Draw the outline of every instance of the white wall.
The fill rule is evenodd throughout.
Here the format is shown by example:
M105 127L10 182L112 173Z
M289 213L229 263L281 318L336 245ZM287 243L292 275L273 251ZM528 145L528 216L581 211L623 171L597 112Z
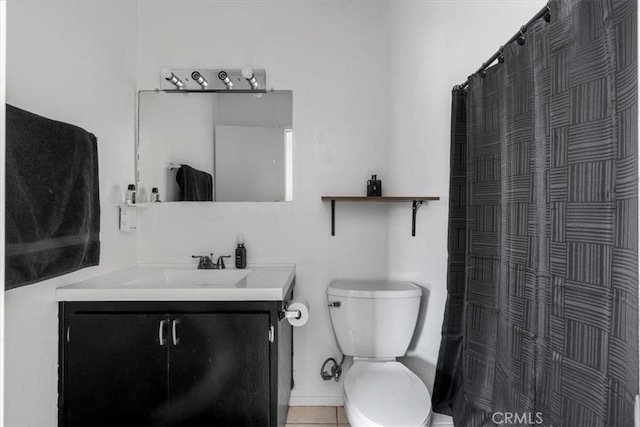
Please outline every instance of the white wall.
M524 24L545 5L547 1L509 0L493 1L444 0L440 1L392 1L390 15L390 75L403 76L402 85L391 84L389 104L391 149L389 162L390 176L383 180L383 188L394 194L414 194L440 196L440 201L424 204L417 213L416 237L411 237L411 204L393 206L390 211L388 261L390 277L414 281L424 288L419 324L407 357L402 361L419 375L431 391L437 362L446 297L447 230L451 93L453 86L462 83Z
M545 2L515 0L489 1L270 1L266 2L192 1L11 1L8 8L8 102L51 118L74 123L95 133L99 137L103 249L101 266L6 293L6 425L53 425L56 417L57 334L53 296L56 286L135 263L188 262L195 253L232 253L237 233L245 234L249 263L295 262L298 270L296 294L311 301L312 318L308 324L295 330L295 404L340 404L342 383L321 381L318 372L325 358L338 355L325 304L325 288L333 278L384 277L415 280L430 293L423 309L423 318L405 363L416 370L431 389L445 298L450 87L461 82L538 10ZM251 67L267 69L268 88L293 90L294 116L294 203L218 203L162 204L139 211L138 233L128 235L117 232L117 204L133 175L135 89L159 88L159 70L165 67ZM335 237L330 237L330 206L319 199L324 194L364 194L366 179L375 172L382 179L385 194L438 194L443 200L423 206L418 213L417 237L410 237L410 205L388 206L337 204ZM398 85L389 77L402 76Z
M295 329L295 387L292 404L341 404L341 383L321 381L318 371L325 358L338 355L326 307L325 289L332 279L364 277L414 280L425 288L425 303L410 352L404 362L415 370L431 389L435 372L446 293L446 239L448 203L450 106L452 85L460 83L546 3L542 1L360 1L321 2L194 2L188 1L140 2L138 83L141 90L159 87L159 70L165 67L240 68L246 66L267 69L268 88L294 90L294 203L156 205L140 213L138 262L188 262L191 254L232 253L237 233L245 234L250 263L295 262L297 266L297 295L310 300L312 319L304 328ZM365 194L365 180L374 172L382 179L385 194L439 195L442 199L422 207L418 214L417 237L410 237L411 204L383 206L337 203L335 238L330 236L330 208L319 200L323 194Z
M0 129L5 129L6 76L6 0L0 0ZM0 293L0 384L4 384L4 344L5 340L4 327L4 293ZM5 132L0 132L0 176L5 176ZM0 187L0 223L4 224L5 214L5 192L4 185ZM4 388L0 388L0 425L4 417ZM0 261L0 277L4 277L5 273L5 268L4 257ZM5 243L5 235L1 232L0 239L0 247L4 247Z
M9 0L7 10L7 103L50 118L78 125L95 134L98 138L101 209L101 265L58 278L5 292L5 426L48 426L57 424L57 307L53 296L56 287L112 270L132 265L136 263L136 236L120 233L117 226L118 212L115 206L122 201L121 191L134 180L134 130L136 91L136 2L86 0L44 1L27 1Z
M297 264L296 295L310 300L312 317L308 324L295 330L295 399L299 403L340 403L340 383L322 381L318 373L325 358L339 355L329 322L325 296L326 287L334 278L385 277L387 273L387 210L383 207L347 204L337 205L336 237L330 236L330 205L319 200L323 194L364 194L366 181L373 172L387 177L389 152L387 71L383 66L388 60L388 1L294 2L147 1L139 3L139 47L138 79L140 90L159 87L159 72L163 67L240 68L247 66L267 69L267 88L293 90L294 164L294 203L200 203L155 205L138 213L139 262L192 262L191 254L231 254L235 246L236 233L244 233L249 263L292 262Z

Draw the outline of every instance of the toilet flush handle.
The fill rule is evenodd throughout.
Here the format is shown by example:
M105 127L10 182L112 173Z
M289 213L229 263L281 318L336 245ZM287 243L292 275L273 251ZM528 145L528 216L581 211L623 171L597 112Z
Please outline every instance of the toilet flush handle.
M332 301L334 302L329 302L328 307L333 308L333 307L338 308L341 306L341 301Z

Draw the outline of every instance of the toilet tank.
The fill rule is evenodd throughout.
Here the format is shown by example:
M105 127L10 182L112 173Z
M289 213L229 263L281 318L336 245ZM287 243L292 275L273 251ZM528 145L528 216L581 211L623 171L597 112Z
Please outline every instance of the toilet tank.
M390 358L404 356L412 338L418 315L422 291L420 287L410 282L397 281L353 280L335 280L327 287L327 295L331 321L335 337L342 352L346 355L360 357Z

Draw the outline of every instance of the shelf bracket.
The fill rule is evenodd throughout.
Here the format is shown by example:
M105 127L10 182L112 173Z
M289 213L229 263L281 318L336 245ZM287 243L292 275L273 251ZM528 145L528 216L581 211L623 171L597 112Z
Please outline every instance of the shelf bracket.
M412 201L412 236L416 236L416 217L419 207L428 201L435 200L440 200L440 197L432 196L382 196L378 197L353 196L322 196L321 200L325 202L330 201L331 203L331 236L335 236L335 217L336 201L354 202L405 202Z
M331 235L334 236L335 236L335 199L332 199L331 202Z
M412 205L412 236L416 236L416 215L419 208L423 203L423 201L421 200L413 200Z

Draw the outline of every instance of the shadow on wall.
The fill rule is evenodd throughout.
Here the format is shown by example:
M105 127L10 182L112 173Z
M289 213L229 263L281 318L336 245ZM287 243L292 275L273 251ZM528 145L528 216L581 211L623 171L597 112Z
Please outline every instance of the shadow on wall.
M433 383L435 370L436 368L434 364L420 357L416 350L421 336L427 320L427 310L429 305L430 289L421 286L422 290L420 308L416 325L412 339L407 352L410 355L398 359L420 378L425 384L430 391Z
M407 352L410 353L416 350L418 342L421 336L426 322L428 305L429 305L430 289L415 283L421 287L422 291L420 306L418 317L415 328L414 333Z

